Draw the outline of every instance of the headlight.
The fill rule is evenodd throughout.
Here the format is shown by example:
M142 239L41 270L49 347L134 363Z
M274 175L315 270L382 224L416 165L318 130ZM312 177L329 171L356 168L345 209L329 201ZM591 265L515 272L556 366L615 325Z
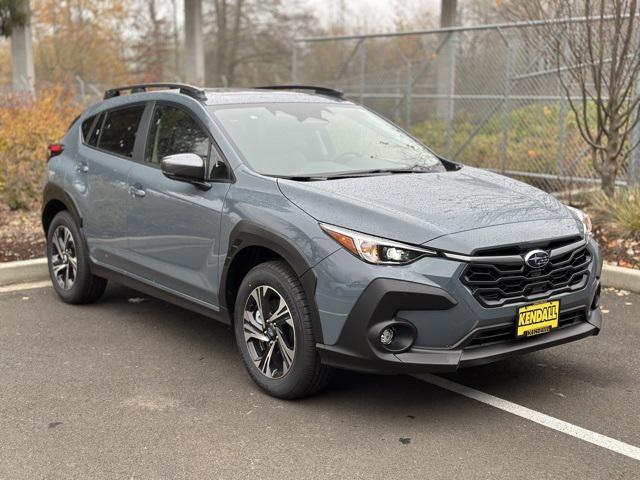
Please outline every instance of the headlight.
M325 224L319 224L323 231L351 253L363 260L369 263L376 264L406 264L424 256L437 256L437 252L430 250L411 246L349 230Z
M581 210L570 206L566 206L576 217L576 218L582 222L585 236L591 235L592 229L592 223L590 218L588 214Z

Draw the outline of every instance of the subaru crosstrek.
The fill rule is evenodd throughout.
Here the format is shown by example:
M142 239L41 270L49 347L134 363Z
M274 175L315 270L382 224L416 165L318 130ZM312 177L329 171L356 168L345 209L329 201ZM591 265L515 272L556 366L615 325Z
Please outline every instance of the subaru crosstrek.
M232 325L240 353L251 378L269 394L286 399L309 395L325 385L333 367L380 373L445 372L502 359L598 334L603 323L599 309L601 254L591 235L589 217L538 189L494 173L445 160L395 125L328 88L299 86L246 89L202 89L182 84L147 84L114 89L80 115L59 144L50 145L42 218L47 240L49 269L55 290L65 302L79 304L98 300L110 279Z

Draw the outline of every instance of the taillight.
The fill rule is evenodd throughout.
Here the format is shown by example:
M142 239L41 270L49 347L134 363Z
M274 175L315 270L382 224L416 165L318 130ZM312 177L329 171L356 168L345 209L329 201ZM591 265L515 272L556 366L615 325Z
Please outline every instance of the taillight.
M48 160L62 153L65 147L61 144L51 144L49 145L48 146Z

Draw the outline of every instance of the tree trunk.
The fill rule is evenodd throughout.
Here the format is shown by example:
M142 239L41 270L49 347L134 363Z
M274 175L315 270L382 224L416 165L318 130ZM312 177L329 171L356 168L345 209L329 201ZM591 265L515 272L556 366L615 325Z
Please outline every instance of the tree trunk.
M602 169L601 178L601 186L603 190L607 197L612 198L615 192L615 186L616 174L614 168L614 164L615 160L608 157L607 152L603 152L604 160L604 164Z
M21 7L26 15L27 20L25 26L18 26L14 28L11 37L12 65L12 73L13 87L14 91L25 91L31 94L34 94L35 76L30 21L30 11L29 0L20 2Z
M615 193L615 183L617 175L619 159L617 155L620 141L620 132L614 127L611 131L606 148L601 153L602 162L601 163L601 185L603 190L607 197L612 198Z
M184 4L185 16L185 60L184 64L185 70L185 76L188 82L198 85L204 85L204 79L205 68L204 59L204 46L202 30L202 0L185 0Z
M219 0L216 4L216 59L216 65L215 74L216 86L227 86L226 69L226 55L228 47L227 40L227 0Z
M150 64L147 68L146 75L150 77L151 80L158 81L163 81L164 77L163 66L163 59L162 50L163 48L161 34L161 28L159 20L157 17L156 6L155 0L148 0L148 13L152 28L151 32L152 42L151 40L152 48L150 58Z
M243 0L236 0L234 11L233 24L233 29L231 33L231 42L227 65L227 70L226 74L229 85L235 85L235 68L237 64L238 48L241 41L240 36L240 32L243 7Z

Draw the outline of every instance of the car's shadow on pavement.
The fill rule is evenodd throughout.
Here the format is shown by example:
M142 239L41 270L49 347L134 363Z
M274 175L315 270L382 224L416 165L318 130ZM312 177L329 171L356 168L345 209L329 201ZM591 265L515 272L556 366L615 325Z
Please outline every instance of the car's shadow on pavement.
M118 285L110 285L102 299L96 304L85 308L110 309L127 315L119 315L123 322L140 322L142 327L160 333L163 338L171 338L183 343L184 348L198 347L199 351L204 348L210 355L209 361L213 364L224 362L228 365L229 374L241 376L249 385L254 386L246 374L236 347L234 335L231 327L181 308ZM564 357L555 356L552 349L519 356L496 363L469 368L445 375L451 380L483 390L505 392L525 390L548 393L550 380L570 376L573 381L577 380L604 388L611 383L623 382L622 374L588 357L573 356L571 362L564 361ZM410 376L375 375L339 370L326 390L312 399L305 400L315 403L343 397L365 399L369 403L414 405L423 405L425 401L424 394L440 389ZM198 361L207 361L199 357Z

